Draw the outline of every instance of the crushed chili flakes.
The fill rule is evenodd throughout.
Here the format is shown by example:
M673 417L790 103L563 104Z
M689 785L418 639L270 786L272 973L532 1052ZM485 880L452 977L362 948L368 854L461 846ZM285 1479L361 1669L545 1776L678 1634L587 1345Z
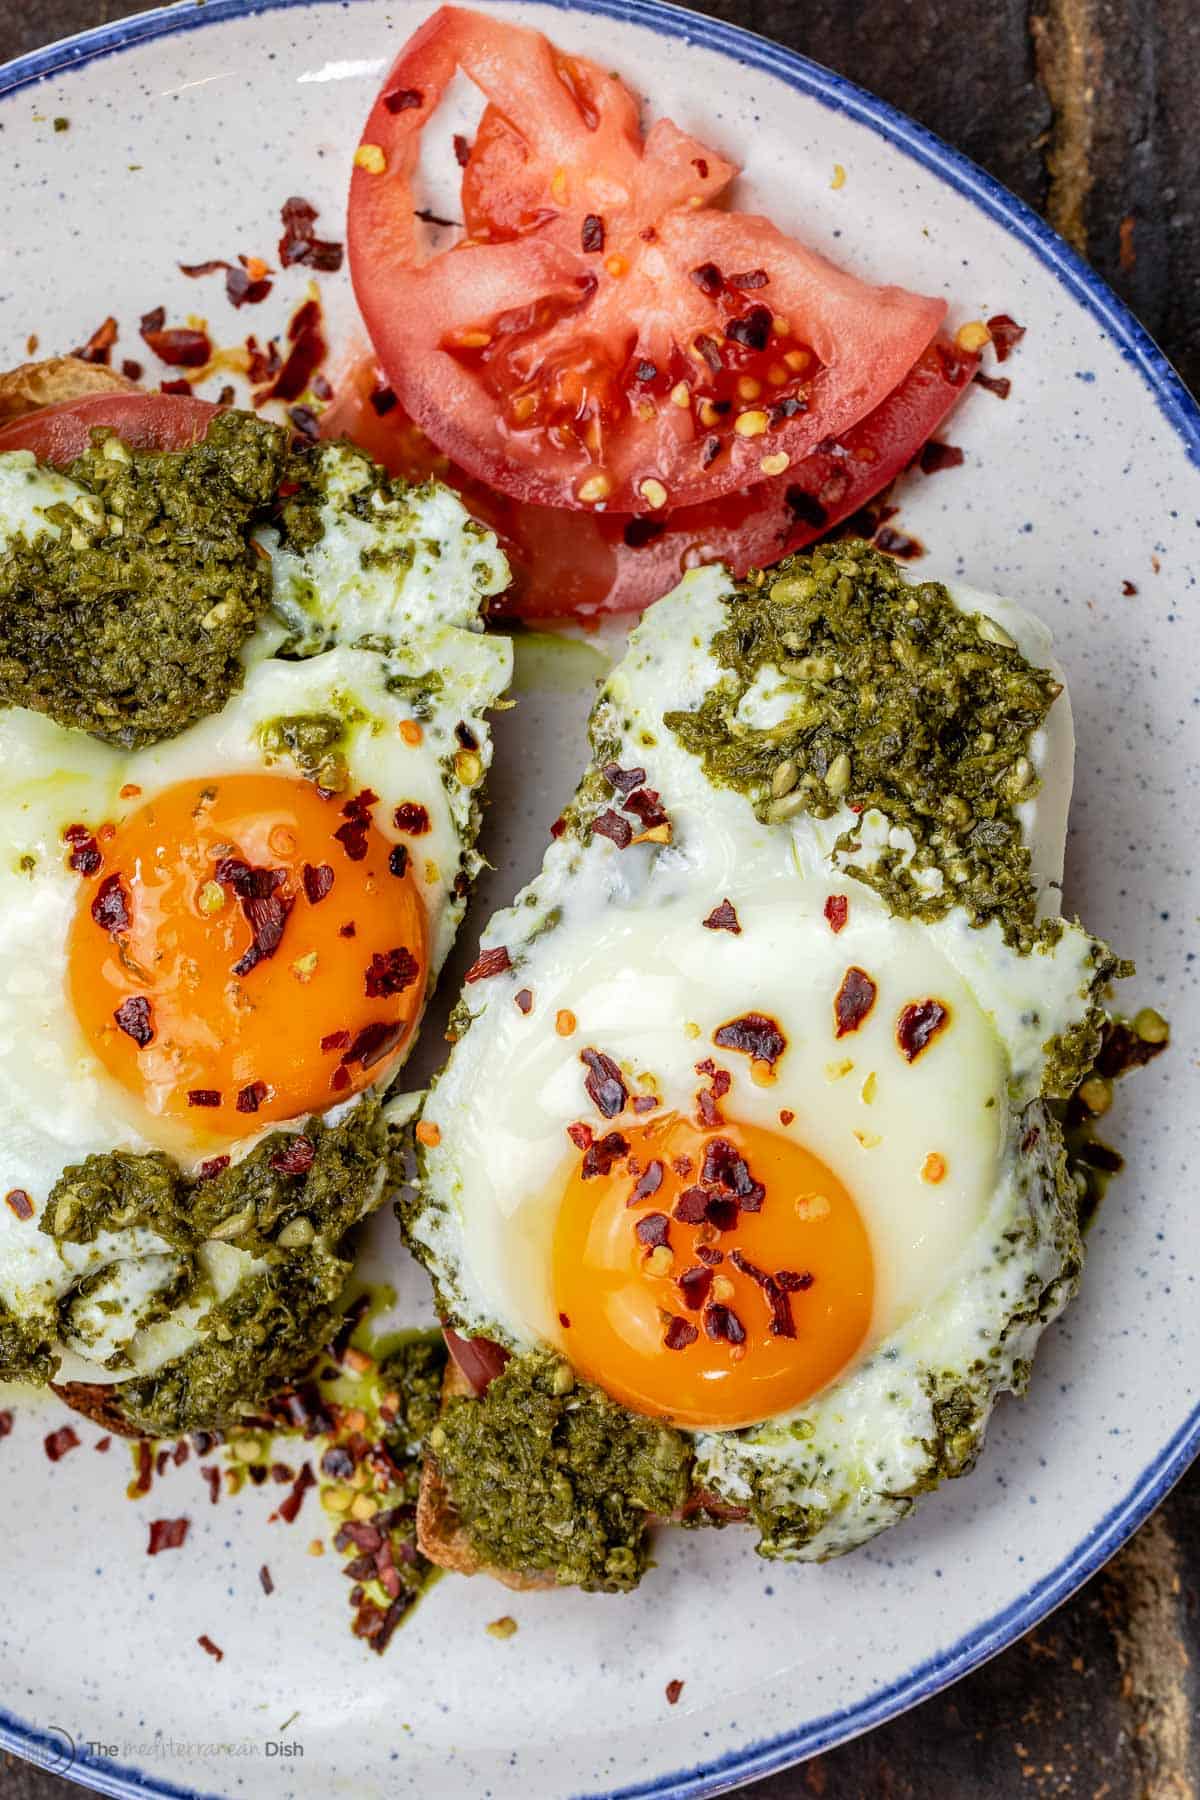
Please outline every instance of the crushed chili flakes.
M13 1427L13 1413L9 1410L0 1410L0 1440L11 1434Z
M593 832L609 838L617 848L623 850L632 842L633 830L628 821L609 807L603 811L594 819L592 827Z
M89 363L107 366L110 361L111 348L117 340L118 334L117 320L109 315L92 333L84 345L76 349L71 353L74 357Z
M480 953L464 976L464 981L471 984L504 973L512 967L511 959L508 950L505 946L498 946Z
M704 1309L703 1322L707 1336L714 1342L725 1342L735 1346L745 1343L746 1332L737 1314L727 1304L712 1302Z
M416 979L420 972L420 965L407 947L396 947L384 952L374 952L365 974L364 981L366 997L381 998L404 992Z
M594 1134L591 1127L587 1123L577 1121L567 1126L567 1134L577 1149L584 1152L591 1146L594 1140Z
M606 237L604 222L600 215L589 213L584 218L581 230L581 248L584 253L591 254L603 251Z
M403 878L407 873L409 858L409 854L406 844L396 844L391 849L388 862L389 872L397 878Z
M183 1546L190 1527L190 1521L186 1516L171 1520L162 1519L150 1522L147 1555L154 1556L166 1550L178 1549Z
M394 809L393 820L396 829L412 836L419 836L428 833L430 829L430 818L427 808L422 804L410 801L402 803Z
M119 872L108 875L100 884L91 904L91 915L96 924L112 935L129 930L131 922L129 897Z
M919 457L919 466L924 474L929 475L950 468L962 465L965 459L964 452L960 447L954 446L931 439L922 447Z
M863 969L852 965L845 974L834 1001L835 1034L838 1039L859 1029L875 1004L878 989L871 977Z
M994 377L981 370L975 373L973 380L986 390L992 393L1001 400L1005 400L1009 397L1012 386L1011 378L1005 377Z
M205 1088L187 1090L187 1099L189 1107L208 1108L215 1108L221 1106L221 1090Z
M51 1462L56 1463L70 1451L79 1446L80 1439L72 1426L66 1425L45 1436L44 1441L45 1454Z
M1002 313L990 317L986 322L997 360L1002 363L1006 361L1013 348L1026 336L1026 328L1020 325L1009 315Z
M236 1110L240 1113L251 1114L256 1113L268 1094L267 1083L261 1080L256 1080L240 1089L236 1098Z
M281 209L282 234L278 245L280 261L286 267L297 263L324 272L334 272L341 268L344 247L339 242L316 239L314 229L319 213L317 208L302 197L294 196L285 201Z
M206 332L192 327L165 327L165 310L160 306L142 317L139 328L142 339L160 360L174 367L197 368L205 366L212 358L213 346Z
M680 1679L673 1679L666 1684L665 1693L668 1704L673 1705L677 1704L684 1687L684 1682Z
M215 875L217 882L232 889L251 928L251 946L233 966L232 973L240 977L247 975L261 962L273 956L281 941L286 923L293 905L293 897L279 892L286 880L285 870L264 867L252 867L241 859L232 856L223 858L216 864Z
M667 1215L661 1212L654 1212L645 1215L636 1222L635 1231L639 1242L644 1246L652 1249L669 1244L669 1232L670 1222Z
M533 1009L533 992L528 988L522 988L514 997L514 1002L519 1010L526 1015Z
M764 1062L772 1069L787 1048L787 1039L776 1021L760 1013L752 1012L724 1024L714 1034L713 1041L718 1047L730 1049L749 1056L754 1062Z
M673 1351L685 1349L697 1340L699 1334L697 1327L676 1314L670 1320L663 1337L663 1346Z
M274 1591L274 1582L268 1566L264 1563L259 1570L259 1581L265 1595L270 1596Z
M628 1206L635 1206L651 1198L661 1187L664 1177L664 1166L660 1159L652 1159L640 1174L627 1202Z
M202 1163L198 1172L199 1179L204 1180L211 1179L228 1167L231 1160L230 1156L226 1154L217 1156Z
M849 902L847 895L830 895L825 902L823 910L824 916L834 934L840 933L844 928L848 920Z
M593 1103L605 1118L614 1118L623 1111L628 1099L628 1091L617 1064L605 1054L590 1047L580 1051L580 1060L589 1071L585 1079L585 1089Z
M708 1298L713 1279L712 1268L702 1262L687 1269L677 1278L677 1283L683 1303L690 1311L701 1311Z
M924 555L924 547L919 540L912 536L884 524L875 534L874 541L877 548L886 554L898 559L912 560Z
M207 1634L203 1634L196 1640L199 1646L219 1663L223 1660L224 1653Z
M728 898L724 898L702 922L704 927L714 931L723 930L739 936L742 929L734 906Z
M333 888L335 877L333 868L327 864L313 865L307 862L303 866L302 877L305 894L310 904L315 905L321 902Z
M13 1188L6 1193L5 1200L6 1204L18 1221L26 1222L33 1217L35 1210L30 1196L27 1191L21 1188Z
M896 1039L901 1052L909 1063L913 1063L938 1033L944 1029L949 1019L949 1009L933 998L907 1004L899 1015L896 1026Z
M294 1523L301 1510L307 1490L316 1486L316 1480L310 1463L306 1461L302 1466L298 1474L290 1492L280 1504L277 1516L289 1524Z
M619 1132L611 1132L592 1142L585 1151L581 1167L581 1174L584 1179L608 1175L614 1163L628 1154L630 1146L627 1139Z
M289 1143L271 1157L269 1165L274 1172L287 1175L305 1174L312 1166L315 1156L315 1148L311 1139L303 1134L296 1134Z

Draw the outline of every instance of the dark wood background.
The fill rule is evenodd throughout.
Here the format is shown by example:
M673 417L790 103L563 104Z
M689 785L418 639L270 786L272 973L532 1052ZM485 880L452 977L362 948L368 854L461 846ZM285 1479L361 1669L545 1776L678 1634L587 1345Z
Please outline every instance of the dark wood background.
M1200 380L1200 0L710 0L705 9L788 44L878 92L963 150L1039 210L1104 274L1162 345L1195 391ZM974 1796L1037 1800L1194 1800L1200 1789L1200 1754L1193 1744L1200 1571L1200 1476L1197 1469L1099 1577L1025 1640L943 1695L870 1735L744 1792L761 1800L868 1800L973 1800ZM113 0L0 0L0 61L141 7ZM75 1790L61 1780L0 1757L0 1795L6 1800L62 1800Z

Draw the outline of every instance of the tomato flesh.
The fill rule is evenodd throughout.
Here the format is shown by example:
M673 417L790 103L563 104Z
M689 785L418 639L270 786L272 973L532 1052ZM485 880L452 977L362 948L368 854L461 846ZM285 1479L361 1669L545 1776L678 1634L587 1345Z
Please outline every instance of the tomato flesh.
M825 439L849 431L896 388L935 335L945 304L892 287L872 288L786 235L767 219L718 210L713 204L737 173L732 163L663 119L642 138L634 99L618 78L582 58L565 58L537 32L448 6L431 17L402 50L367 121L352 181L348 241L354 287L376 354L407 413L456 465L515 499L574 509L601 507L630 516L716 501L797 464ZM422 133L456 70L463 70L488 100L461 178L466 237L429 257L415 209Z
M907 467L967 388L979 360L940 340L929 347L893 393L847 434L820 447L794 469L713 503L652 516L573 512L512 499L496 492L452 463L408 416L384 383L372 357L364 357L346 373L320 423L324 437L348 437L396 474L417 481L433 476L456 488L470 511L496 532L513 568L513 584L497 603L498 613L527 619L637 612L674 587L687 569L706 561L721 561L740 577L812 542L865 505Z

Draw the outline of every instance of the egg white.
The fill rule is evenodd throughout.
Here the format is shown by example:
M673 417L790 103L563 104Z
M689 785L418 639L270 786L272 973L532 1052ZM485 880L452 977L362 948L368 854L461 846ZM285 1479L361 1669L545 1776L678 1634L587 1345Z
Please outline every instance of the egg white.
M878 812L761 823L742 793L715 785L662 721L667 710L694 710L722 675L711 648L733 586L720 568L696 571L648 612L603 690L592 732L623 767L640 766L672 820L672 843L618 847L597 833L585 845L571 831L548 847L541 872L483 932L482 948L505 946L513 968L464 991L461 1037L427 1101L423 1175L406 1226L458 1328L522 1351L549 1344L569 1355L549 1280L557 1199L573 1161L566 1126L591 1118L578 1051L592 1044L615 1059L632 1087L643 1074L669 1110L694 1110L698 1060L710 1055L734 1076L726 1116L778 1129L781 1107L796 1113L792 1133L839 1175L857 1202L872 1242L878 1290L870 1330L858 1357L829 1387L794 1413L750 1431L695 1433L699 1477L710 1492L738 1506L763 1495L816 1510L799 1555L824 1556L858 1543L906 1510L930 1466L942 1398L959 1374L970 1391L977 1436L999 1389L1018 1384L1039 1333L1070 1296L1079 1258L1073 1212L1061 1206L1054 1134L1040 1101L1048 1042L1088 1012L1097 946L1079 926L1064 925L1055 943L1023 955L1005 943L999 922L976 928L960 906L933 923L895 918L871 889L841 873L837 839L853 828L859 864L886 845L912 853L913 840ZM1018 812L1044 914L1056 914L1075 746L1065 691L1028 747L1041 788ZM745 1058L713 1048L714 1029L749 1010L768 1013L789 1040L770 1087L751 1082ZM1054 668L1046 629L1006 601L951 588L959 609L995 620L1034 665ZM948 1004L952 1022L911 1066L897 1051L893 1030L901 1006L932 996ZM870 970L880 992L865 1025L839 1043L834 1036L831 999L850 963ZM778 723L796 700L796 685L765 673L742 701L746 722ZM741 935L705 929L702 921L723 898L735 904ZM849 896L849 923L834 935L823 914L833 893ZM593 769L580 790L588 816L610 802ZM927 1152L945 1156L948 1177L935 1186L920 1175ZM567 1008L578 1022L569 1039L558 1036L555 1014ZM527 1014L513 1003L522 988L534 995Z
M101 1364L119 1350L133 1372L148 1373L197 1342L208 1300L179 1305L142 1330L139 1320L179 1282L180 1258L150 1232L105 1233L92 1244L61 1244L37 1229L43 1206L64 1166L112 1149L167 1151L188 1171L223 1149L240 1159L258 1138L197 1143L184 1122L154 1116L101 1066L78 1024L66 990L67 944L81 883L66 865L62 835L66 825L116 823L163 788L186 779L292 767L263 744L263 727L283 715L324 713L346 721L341 747L352 793L369 786L381 796L375 825L396 842L391 809L404 800L425 806L431 829L405 841L428 921L430 986L451 946L467 900L461 880L477 873L478 787L492 757L486 713L512 677L510 641L481 633L480 605L508 582L504 556L447 490L431 484L374 505L366 521L354 512L354 498L372 478L367 459L341 445L320 452L326 492L320 540L302 555L281 549L273 531L261 535L273 563L276 608L244 646L245 683L219 711L160 744L128 753L20 707L0 710L0 918L0 1194L24 1189L36 1209L28 1221L0 1203L0 1300L21 1317L52 1316L61 1298L84 1282L71 1306L62 1379L109 1379ZM0 454L0 540L55 531L40 509L57 502L86 506L91 498L65 476L38 468L31 454ZM247 1254L215 1242L200 1253L211 1294L221 1299L258 1266ZM460 724L477 743L477 767L456 771ZM400 735L400 724L416 718L421 740L411 747Z

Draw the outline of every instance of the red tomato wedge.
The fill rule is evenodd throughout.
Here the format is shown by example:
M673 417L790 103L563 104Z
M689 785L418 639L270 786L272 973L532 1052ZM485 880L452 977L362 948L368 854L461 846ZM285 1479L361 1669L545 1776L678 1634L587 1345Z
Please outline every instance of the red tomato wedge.
M65 465L87 450L92 429L103 427L115 430L132 449L178 449L197 442L205 435L209 422L218 409L214 404L193 397L131 392L96 393L74 401L60 403L23 415L0 428L0 451L30 449L44 464Z
M513 567L513 586L499 599L498 612L527 619L639 611L673 587L686 569L704 561L721 560L739 577L753 567L768 567L853 514L905 469L963 393L979 360L940 340L929 347L893 393L847 434L822 446L788 473L706 506L682 509L659 518L580 513L509 499L452 464L392 400L371 357L356 364L338 384L336 397L320 421L324 437L349 437L396 474L418 481L433 475L455 487L473 513L497 532Z
M945 311L944 302L860 281L759 217L718 210L713 204L737 172L732 164L664 119L642 136L635 99L618 78L586 59L566 56L539 33L488 16L444 6L404 45L368 118L351 182L348 241L355 292L377 356L407 413L459 467L516 499L572 509L599 506L634 515L712 502L798 463L825 439L848 431L891 394L931 341ZM488 103L461 178L467 236L440 254L429 255L414 193L424 129L460 69L481 89Z

